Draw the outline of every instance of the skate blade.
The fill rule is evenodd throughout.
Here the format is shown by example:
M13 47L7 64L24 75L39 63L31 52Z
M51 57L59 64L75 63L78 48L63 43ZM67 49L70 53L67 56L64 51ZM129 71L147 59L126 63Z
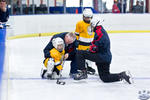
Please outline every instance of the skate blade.
M94 73L96 72L87 72L87 74L92 75L96 74Z

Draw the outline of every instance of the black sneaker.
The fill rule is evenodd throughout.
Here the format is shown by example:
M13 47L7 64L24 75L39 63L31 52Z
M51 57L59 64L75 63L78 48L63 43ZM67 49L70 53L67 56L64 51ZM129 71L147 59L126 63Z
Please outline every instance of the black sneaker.
M87 69L87 74L94 75L95 73L95 69L93 69L93 68L88 66Z
M85 79L89 76L87 76L87 71L85 70L79 70L78 72L80 73L78 73L74 76L74 80L80 80Z
M131 75L129 71L125 71L120 73L121 79L121 80L125 80L127 83L132 84L133 82Z

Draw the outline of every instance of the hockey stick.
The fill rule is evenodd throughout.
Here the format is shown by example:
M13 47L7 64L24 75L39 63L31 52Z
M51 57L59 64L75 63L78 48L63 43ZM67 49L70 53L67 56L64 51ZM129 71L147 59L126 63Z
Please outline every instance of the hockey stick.
M57 79L56 84L63 85L67 84L66 83L66 82L60 80L61 78L61 76ZM64 67L65 60L63 60L62 66ZM62 71L61 69L60 74Z

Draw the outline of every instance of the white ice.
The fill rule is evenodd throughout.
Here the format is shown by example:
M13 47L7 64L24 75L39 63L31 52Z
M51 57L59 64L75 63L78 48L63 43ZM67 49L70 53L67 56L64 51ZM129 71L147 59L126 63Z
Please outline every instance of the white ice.
M109 34L111 42L111 50L113 56L111 66L111 73L117 73L125 70L129 70L131 72L134 79L134 84L130 85L123 82L108 83L104 83L100 80L98 76L92 76L90 75L88 79L79 81L75 81L69 78L70 62L65 62L63 73L63 77L68 78L62 80L66 82L66 85L58 85L55 80L42 80L40 77L40 72L43 65L44 56L43 55L43 50L49 41L51 37L44 37L28 38L12 40L8 40L6 45L7 49L6 53L5 70L2 88L1 99L4 100L138 100L138 96L139 96L138 92L142 90L146 90L150 91L150 33L124 33L120 34ZM97 69L93 63L93 68Z

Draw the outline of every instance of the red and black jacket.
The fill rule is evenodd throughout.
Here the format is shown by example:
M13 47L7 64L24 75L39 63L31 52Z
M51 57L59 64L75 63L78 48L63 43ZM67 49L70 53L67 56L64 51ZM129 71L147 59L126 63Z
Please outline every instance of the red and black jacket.
M97 53L98 53L99 56L102 61L102 63L111 63L112 55L110 49L110 40L108 35L104 28L101 26L96 26L94 30L95 34L94 39L92 42L92 44L90 49L91 51L93 47L96 47L96 51L92 51L90 52Z

